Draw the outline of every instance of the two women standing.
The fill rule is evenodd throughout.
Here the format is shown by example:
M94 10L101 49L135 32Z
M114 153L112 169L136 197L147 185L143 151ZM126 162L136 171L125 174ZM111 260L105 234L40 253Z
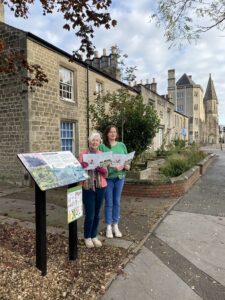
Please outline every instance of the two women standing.
M130 169L128 165L120 165L114 168L110 166L108 170L104 168L98 168L88 171L89 179L83 182L83 201L85 213L84 228L84 239L85 243L88 248L102 246L101 242L97 237L97 232L99 221L99 216L104 196L105 198L105 209L106 235L107 238L113 238L113 234L117 237L122 237L122 234L119 229L118 225L120 217L120 209L121 195L125 179L125 172ZM79 159L82 166L86 169L87 165L83 160L83 155L89 153L98 153L111 151L114 154L127 154L126 146L121 142L117 142L118 132L116 126L108 126L105 131L103 137L103 144L101 144L101 135L97 132L92 133L89 138L89 148L81 153Z

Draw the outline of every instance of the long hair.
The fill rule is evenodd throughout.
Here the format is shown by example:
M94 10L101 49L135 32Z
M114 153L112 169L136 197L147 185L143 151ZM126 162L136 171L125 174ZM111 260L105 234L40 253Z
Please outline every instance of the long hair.
M108 139L108 134L111 129L111 128L115 128L116 130L117 135L116 138L117 141L118 137L118 128L114 125L108 125L105 130L103 134L103 142L108 148L112 148L111 147L110 143Z

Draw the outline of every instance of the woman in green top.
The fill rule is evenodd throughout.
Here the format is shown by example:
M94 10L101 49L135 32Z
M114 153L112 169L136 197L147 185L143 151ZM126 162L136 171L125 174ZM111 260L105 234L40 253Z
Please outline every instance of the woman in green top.
M128 165L120 165L114 168L109 166L109 171L107 181L107 186L105 194L105 221L107 225L106 232L106 238L113 238L113 232L116 237L122 237L122 234L119 229L118 226L120 215L120 207L121 195L125 179L125 174L126 170L130 170ZM110 124L106 129L103 135L103 144L100 145L99 148L101 151L106 152L112 151L113 154L127 154L127 150L125 144L117 141L118 135L118 131L116 127Z

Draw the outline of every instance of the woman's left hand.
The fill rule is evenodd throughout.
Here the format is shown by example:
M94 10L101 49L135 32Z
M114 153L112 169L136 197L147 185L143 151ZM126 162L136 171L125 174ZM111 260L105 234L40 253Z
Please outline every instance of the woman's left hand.
M130 165L124 165L124 169L127 171L131 170L130 169Z
M101 167L97 167L95 170L100 173L103 177L106 177L108 173L108 172L107 168Z

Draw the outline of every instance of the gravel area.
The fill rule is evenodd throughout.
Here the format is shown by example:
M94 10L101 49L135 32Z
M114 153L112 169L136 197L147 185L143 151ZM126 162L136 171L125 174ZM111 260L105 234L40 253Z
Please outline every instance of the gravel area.
M40 272L35 266L35 230L22 227L16 222L13 224L0 224L0 299L8 300L55 299L53 300L62 299L96 299L104 293L110 278L115 274L123 272L123 268L122 263L127 255L127 250L121 248L104 245L100 248L87 249L84 245L82 241L79 241L78 250L78 259L74 261L68 261L68 239L64 236L57 234L48 234L48 271L47 275L43 277Z

